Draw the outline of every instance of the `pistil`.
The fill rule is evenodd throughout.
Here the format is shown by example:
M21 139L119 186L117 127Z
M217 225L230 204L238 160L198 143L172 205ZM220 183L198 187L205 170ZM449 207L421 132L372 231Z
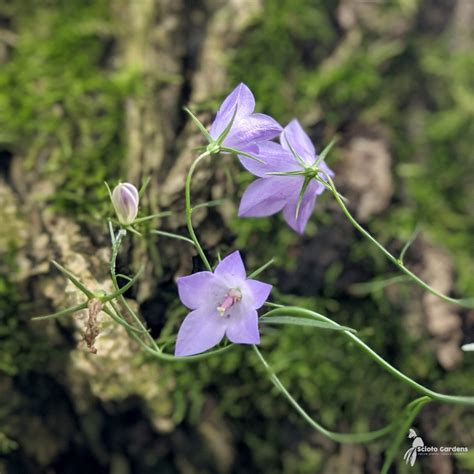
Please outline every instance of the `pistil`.
M235 304L241 301L242 297L242 294L240 290L235 288L236 289L231 289L225 294L223 302L217 307L217 309L220 315L223 316L227 310Z

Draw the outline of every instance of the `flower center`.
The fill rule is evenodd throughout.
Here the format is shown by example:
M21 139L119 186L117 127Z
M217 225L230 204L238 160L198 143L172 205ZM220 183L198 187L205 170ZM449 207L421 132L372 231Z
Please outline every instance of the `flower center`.
M242 298L242 294L240 290L236 288L231 289L225 294L223 302L217 307L217 310L221 316L224 316L225 312L236 303L240 302Z

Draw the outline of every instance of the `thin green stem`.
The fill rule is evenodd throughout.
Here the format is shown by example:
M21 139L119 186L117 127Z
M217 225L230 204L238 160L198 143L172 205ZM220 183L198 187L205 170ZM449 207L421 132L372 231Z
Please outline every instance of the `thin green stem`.
M404 273L420 286L429 292L446 301L452 303L465 307L472 307L473 303L472 299L458 299L450 297L440 292L433 288L407 268L405 266L402 261L393 255L377 240L366 230L362 227L352 215L341 198L337 190L331 177L324 173L330 189L338 204L352 225L365 237L371 242L395 265Z
M203 250L195 233L192 222L192 214L193 210L191 204L191 183L193 174L198 164L205 158L211 154L207 151L197 157L195 161L191 165L186 178L185 187L186 224L187 224L188 231L193 242L199 255L205 266L208 271L212 271L212 268Z
M341 331L342 334L356 344L360 349L389 373L399 380L418 392L429 397L434 400L451 404L474 406L474 397L447 395L439 393L425 387L401 372L390 364L354 334L348 331ZM321 321L329 322L339 326L341 326L329 318L313 311L297 307L284 307L274 309L267 312L262 316L283 315L291 315L312 317Z
M316 430L327 437L337 442L344 443L365 443L373 441L386 435L394 429L394 423L390 424L382 429L371 432L353 434L339 433L331 431L325 428L311 417L298 403L287 390L263 356L257 346L253 345L253 348L259 360L264 367L271 381L274 385L285 397L293 407L302 417L306 422Z
M116 272L116 262L119 249L123 238L126 234L126 231L124 229L120 229L114 241L112 248L112 255L110 265L110 271L113 284L115 291L119 292L120 290L117 279ZM123 294L119 294L119 298L124 305L128 312L133 318L145 335L150 342L155 351L161 351L156 342L133 309L131 308Z

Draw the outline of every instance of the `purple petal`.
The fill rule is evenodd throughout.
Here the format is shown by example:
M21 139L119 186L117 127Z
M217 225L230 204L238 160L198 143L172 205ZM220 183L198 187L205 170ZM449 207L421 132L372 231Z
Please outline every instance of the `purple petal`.
M246 270L239 251L235 251L229 255L222 260L217 266L214 271L215 275L224 276L232 275L241 279L244 280L246 279Z
M275 137L281 132L282 128L273 118L267 115L259 113L255 113L245 117L239 121L235 121L234 125L222 145L237 149L241 149L250 143L253 142L269 140Z
M302 234L311 215L315 205L316 197L324 191L324 186L313 179L308 186L302 200L297 219L296 218L296 208L301 186L291 197L283 210L283 214L286 221L292 229L301 234Z
M121 183L115 187L112 193L112 202L118 218L121 223L127 225L132 223L136 217L138 212L139 198L137 189L131 183Z
M283 209L289 198L295 191L296 188L301 189L302 177L293 177L286 176L282 177L271 177L258 179L249 185L243 195L240 204L238 215L242 217L257 217L268 216L276 213Z
M209 301L216 302L221 298L226 289L222 282L211 272L203 271L191 275L178 278L177 282L179 297L182 303L190 309L196 309L203 306L209 306Z
M284 129L282 135L281 133L280 141L283 148L291 152L288 142L303 160L310 165L313 164L316 159L316 151L310 139L301 126L297 119L293 119Z
M135 186L130 183L121 183L121 185L127 189L132 195L134 199L134 201L138 203L139 201L139 194Z
M246 283L252 294L254 301L254 309L258 309L263 306L267 299L272 289L272 285L256 280L251 279L247 279Z
M231 313L230 318L227 319L228 323L226 333L227 338L233 343L248 344L258 344L260 341L260 337L258 327L258 315L256 310L246 305L241 304L234 309Z
M183 322L179 330L176 343L175 352L175 356L188 356L203 352L218 344L224 336L226 329L227 321L218 314L215 310L213 311L208 309L200 308L189 313Z
M247 151L264 163L260 163L253 159L240 155L238 156L243 166L253 174L259 177L268 177L267 173L275 172L296 171L303 169L301 166L296 160L293 155L284 149L280 144L268 141L264 141L255 145L256 151Z
M235 106L237 106L237 111L234 119L234 123L233 127L243 118L251 114L255 107L255 100L253 95L249 88L241 82L227 97L222 104L210 129L210 135L216 140L230 122L234 113Z

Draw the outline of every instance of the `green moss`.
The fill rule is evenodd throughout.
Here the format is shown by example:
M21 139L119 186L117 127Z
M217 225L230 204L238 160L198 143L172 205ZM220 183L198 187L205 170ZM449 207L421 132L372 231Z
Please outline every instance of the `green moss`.
M45 197L46 202L52 204L56 210L67 211L80 218L97 210L107 194L102 181L118 176L124 149L123 133L124 99L135 83L133 76L114 71L111 62L115 41L109 1L57 1L48 2L18 2L12 13L12 22L17 38L8 61L0 71L0 145L25 156L29 167L35 169L40 178L53 182L57 191L53 196Z

